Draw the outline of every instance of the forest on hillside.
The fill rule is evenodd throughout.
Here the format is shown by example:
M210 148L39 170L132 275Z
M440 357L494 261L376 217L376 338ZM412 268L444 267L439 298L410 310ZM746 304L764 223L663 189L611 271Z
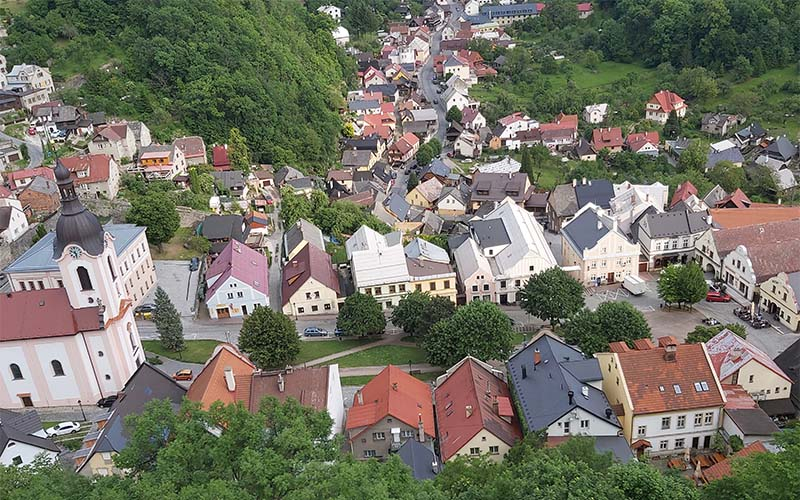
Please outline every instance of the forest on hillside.
M167 140L174 134L187 133L203 135L207 142L223 142L232 127L238 127L246 137L255 161L298 165L310 171L322 171L337 160L341 121L338 115L346 83L355 77L355 64L334 42L330 33L334 21L323 15L308 12L301 3L291 0L59 0L30 0L25 10L14 20L9 30L8 64L27 62L53 67L56 78L69 79L79 73L85 80L79 88L68 88L62 93L66 100L82 103L87 109L146 121L159 139Z

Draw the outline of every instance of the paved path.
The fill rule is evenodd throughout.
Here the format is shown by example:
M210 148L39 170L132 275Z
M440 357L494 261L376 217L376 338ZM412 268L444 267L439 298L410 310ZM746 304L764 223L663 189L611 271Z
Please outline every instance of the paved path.
M0 132L0 138L11 141L16 145L27 144L29 156L29 163L27 168L34 168L40 166L43 160L43 151L41 143L41 140L38 135L34 136L26 136L25 140L22 140L4 133L5 132Z
M367 367L339 368L340 377L363 376L369 376L376 375L386 368L386 366L365 366ZM410 370L421 373L427 373L443 371L443 368L425 363L420 364L412 364ZM407 373L409 370L409 364L398 365L396 366Z

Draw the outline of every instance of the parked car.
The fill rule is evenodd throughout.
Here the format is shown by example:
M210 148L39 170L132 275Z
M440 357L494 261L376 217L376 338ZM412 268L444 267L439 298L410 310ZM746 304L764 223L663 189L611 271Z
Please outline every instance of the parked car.
M35 127L29 127L27 131L27 134L31 136L35 136L37 132Z
M328 336L328 331L317 327L308 327L304 329L304 336L309 337L324 337Z
M118 395L114 394L114 395L107 396L102 398L97 401L97 406L101 408L108 408L112 406L114 402L118 399Z
M134 309L134 313L137 314L153 313L155 310L155 305L151 303L147 303L139 306Z
M720 322L714 318L709 317L705 318L704 318L702 322L706 325L711 326L716 326L720 324Z
M725 293L717 291L709 291L706 296L706 302L731 302L731 296Z
M181 369L173 374L172 378L177 381L191 381L193 378L193 373L191 369Z
M190 268L189 266L190 272L198 271L199 267L200 261L198 257L193 257L190 262Z
M265 199L267 205L273 205L274 203L274 199L269 195L264 195L264 199Z
M45 430L48 437L59 436L74 433L79 431L81 427L78 422L70 421L65 421L67 422L62 422Z
M334 334L336 337L340 337L345 335L345 331L339 328L337 328L334 330Z

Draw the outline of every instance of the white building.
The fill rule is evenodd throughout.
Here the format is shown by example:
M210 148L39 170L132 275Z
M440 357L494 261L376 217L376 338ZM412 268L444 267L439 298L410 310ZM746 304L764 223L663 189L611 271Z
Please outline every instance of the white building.
M27 218L22 209L23 207L18 199L11 197L4 197L0 199L0 240L8 244L20 238L28 230L29 226Z
M599 104L594 104L586 106L582 114L583 119L586 123L593 124L597 124L602 123L605 119L607 115L608 111L608 104L604 103Z
M206 303L210 317L215 319L246 316L258 307L269 307L268 262L266 256L235 240L231 240L214 261L206 273Z
M339 7L332 5L323 5L318 7L317 11L325 14L329 16L338 23L341 21L341 10Z
M349 31L342 26L338 26L332 30L332 35L337 45L342 46L347 45L350 41Z
M362 226L347 240L345 245L348 259L351 263L352 275L355 287L358 292L373 295L383 303L389 302L393 306L398 304L400 299L411 289L406 289L411 280L407 265L402 239L402 233L396 231L383 236L367 226Z
M38 90L44 90L49 94L55 91L52 77L48 68L41 67L36 65L26 64L13 65L10 72L6 75L7 85L7 89Z
M649 207L653 207L659 213L667 209L669 187L658 182L648 185L636 185L626 182L619 184L614 184L614 196L610 201L611 212L617 220L620 229L626 234L630 233L631 224Z

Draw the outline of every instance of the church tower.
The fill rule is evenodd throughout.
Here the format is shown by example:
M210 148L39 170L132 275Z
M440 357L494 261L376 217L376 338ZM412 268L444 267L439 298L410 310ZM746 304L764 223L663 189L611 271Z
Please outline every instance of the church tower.
M121 286L120 271L112 236L106 232L94 214L85 208L78 198L70 172L58 159L54 172L61 198L62 212L57 222L54 241L53 255L59 266L70 303L74 309L101 305L106 321L119 315L123 297Z

